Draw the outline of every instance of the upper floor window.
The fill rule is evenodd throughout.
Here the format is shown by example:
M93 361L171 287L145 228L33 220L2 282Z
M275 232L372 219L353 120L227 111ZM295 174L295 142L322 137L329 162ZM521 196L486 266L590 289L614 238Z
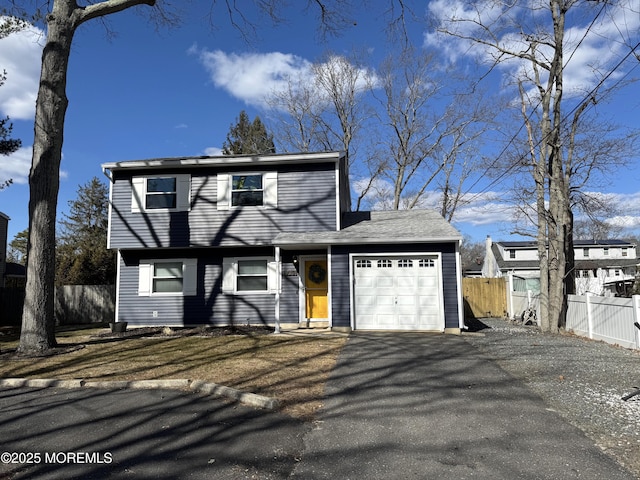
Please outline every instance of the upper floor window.
M584 258L589 257L589 248L583 248L583 256L586 257Z
M217 210L225 210L236 207L253 207L276 208L278 195L277 180L278 175L277 172L268 172L264 173L235 173L231 174L221 173L217 174Z
M621 253L623 257L629 256L628 255L628 253L627 248L622 248L622 252Z
M609 248L607 247L603 247L603 255L605 256L609 256Z
M232 175L232 183L231 206L263 206L263 178L262 174L253 174L251 175Z
M177 182L175 177L159 177L155 178L148 178L146 183L145 204L145 209L156 209L165 208L172 209L176 208L177 202Z
M512 249L513 250L509 250L509 258L511 259L515 259L516 257L516 251Z
M186 211L190 209L190 175L186 174L179 174L175 175L164 175L137 177L132 177L132 212L165 211Z

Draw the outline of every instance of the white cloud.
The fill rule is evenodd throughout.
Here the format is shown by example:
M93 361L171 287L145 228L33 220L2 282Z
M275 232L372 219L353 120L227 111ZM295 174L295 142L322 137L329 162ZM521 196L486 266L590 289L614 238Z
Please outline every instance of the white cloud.
M10 35L0 40L0 67L8 72L5 84L0 89L0 111L3 115L7 115L14 120L33 120L35 113L35 108L40 72L43 38L44 32L33 25L24 30Z
M207 147L204 151L204 155L209 156L219 156L223 154L222 149L218 147Z
M0 182L12 179L15 184L24 184L28 183L28 178L32 157L32 147L22 147L12 154L7 156L0 156Z
M189 48L189 53L198 55L200 61L210 75L211 80L215 86L224 90L234 97L252 106L268 108L267 99L275 93L287 92L298 85L317 90L317 98L321 100L327 96L314 80L314 64L296 55L275 52L261 53L228 54L220 50L211 51L199 50L197 46ZM375 72L354 66L344 57L334 56L327 59L325 63L317 65L319 70L337 72L354 69L345 75L356 75L355 89L363 90L370 84L376 82Z
M640 28L640 0L623 0L609 6L593 25L594 10L589 11L591 15L579 15L580 7L573 7L569 20L582 19L582 23L567 26L565 33L565 56L564 93L568 96L582 95L596 86L601 79L630 51L629 43L635 44L637 33ZM467 7L468 2L441 0L429 2L428 10L437 21L439 27L454 32L459 36L480 37L479 22L491 26L493 33L497 34L500 44L513 51L527 51L530 47L522 41L521 27L509 28L513 25L526 25L533 29L533 21L550 23L548 6L535 12L534 6L540 7L538 0L528 8L520 7L501 10L502 2L484 1L475 2L473 8ZM461 60L470 59L492 63L497 54L495 50L455 36L441 34L434 31L424 34L425 46L438 48L450 62L455 63ZM525 75L532 76L531 67L528 62L517 59L503 60L500 66L505 78ZM538 53L551 59L551 48L540 43ZM621 71L611 76L612 81L625 73Z
M228 54L220 50L211 51L197 50L197 47L192 47L189 52L198 54L201 63L209 73L212 81L216 87L224 89L231 95L249 104L257 106L265 106L265 98L275 91L285 90L289 79L296 79L310 75L311 64L302 58L291 54L286 54L277 52L263 53Z

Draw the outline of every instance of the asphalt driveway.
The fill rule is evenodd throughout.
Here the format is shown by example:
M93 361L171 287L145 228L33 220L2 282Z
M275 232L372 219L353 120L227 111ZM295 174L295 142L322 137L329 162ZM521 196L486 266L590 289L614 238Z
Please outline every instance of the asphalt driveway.
M370 334L358 333L351 336L328 383L325 407L313 431L306 436L303 460L297 464L293 477L303 479L381 479L385 478L454 479L631 479L636 478L602 452L581 432L545 406L542 400L484 356L461 337L417 334Z

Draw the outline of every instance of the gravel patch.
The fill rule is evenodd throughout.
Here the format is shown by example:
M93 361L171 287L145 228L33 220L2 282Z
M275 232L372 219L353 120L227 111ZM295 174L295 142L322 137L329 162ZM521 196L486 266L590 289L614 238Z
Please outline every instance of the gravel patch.
M629 469L640 479L640 395L624 402L621 397L633 391L635 386L640 387L640 352L619 347L565 333L556 335L544 334L535 327L518 325L501 319L482 319L479 331L463 335L466 341L494 360L506 371L523 382L533 391L543 398L546 404L572 424L579 428L603 450Z

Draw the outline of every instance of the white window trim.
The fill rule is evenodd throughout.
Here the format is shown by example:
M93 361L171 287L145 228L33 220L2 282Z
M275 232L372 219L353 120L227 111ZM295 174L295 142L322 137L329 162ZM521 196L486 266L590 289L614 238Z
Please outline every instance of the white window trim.
M132 213L150 212L166 212L189 211L191 206L191 176L188 174L160 174L156 175L138 176L132 178ZM172 178L176 178L176 208L146 208L147 180L154 178Z
M197 294L197 259L193 258L169 258L167 259L160 259L140 260L139 267L138 296L193 296ZM157 263L169 263L172 262L182 262L182 270L183 288L182 292L153 292L153 277L154 265Z
M273 256L252 256L250 257L231 257L223 258L223 267L222 292L227 294L240 295L254 295L275 294L278 290L278 272L277 263ZM265 260L267 263L267 290L256 290L250 291L244 290L240 291L237 289L238 267L238 262L245 260Z
M275 170L268 172L237 172L221 173L217 175L217 210L242 209L250 208L263 209L277 208L278 194L277 195L278 188L277 184L278 174ZM262 175L263 179L263 204L254 206L235 206L231 205L232 197L232 178L239 175L249 176L254 175Z

